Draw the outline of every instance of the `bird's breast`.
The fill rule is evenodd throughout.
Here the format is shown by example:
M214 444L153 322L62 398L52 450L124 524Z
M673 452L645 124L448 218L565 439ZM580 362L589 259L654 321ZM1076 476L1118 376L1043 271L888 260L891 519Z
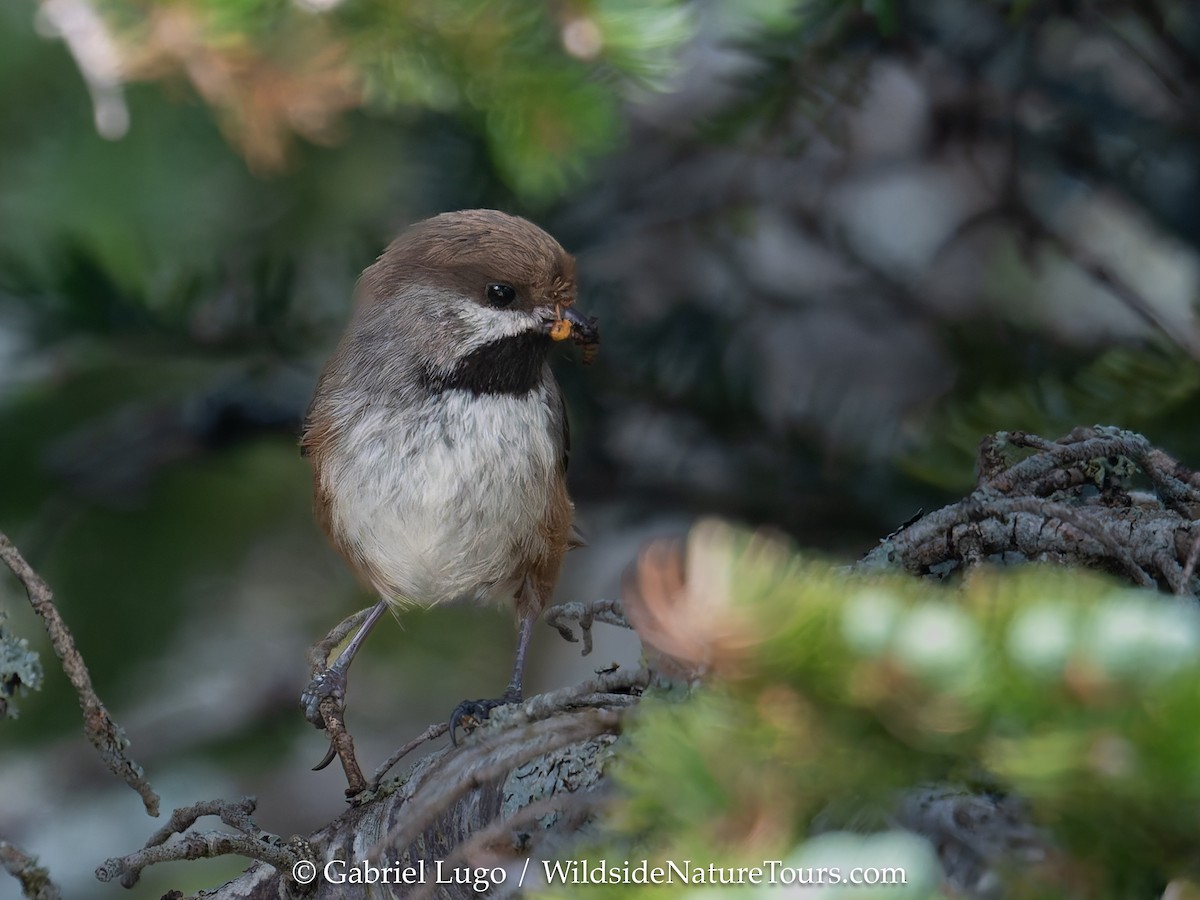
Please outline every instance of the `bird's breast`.
M452 389L401 409L369 405L348 421L336 439L319 485L330 505L330 524L338 540L356 558L381 593L400 602L435 604L465 597L481 600L510 596L519 585L521 560L538 560L553 552L544 527L562 449L553 427L551 385L542 385L524 395L479 395Z

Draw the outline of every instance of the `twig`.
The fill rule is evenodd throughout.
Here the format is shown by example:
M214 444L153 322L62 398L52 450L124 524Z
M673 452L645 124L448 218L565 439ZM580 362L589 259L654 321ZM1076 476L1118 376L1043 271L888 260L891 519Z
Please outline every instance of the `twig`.
M347 781L345 794L348 798L356 796L366 790L367 783L355 755L353 739L345 725L342 708L336 697L329 696L321 699L319 707L333 751L341 762Z
M526 723L543 719L567 709L600 706L625 706L635 702L628 692L643 689L649 684L650 674L646 668L620 669L602 673L587 681L533 697L518 705L498 708L490 714L488 727L507 727L520 722ZM386 773L405 756L422 743L438 738L448 730L447 723L435 723L396 751L376 770L370 786L370 790L376 790Z
M1087 17L1097 24L1101 31L1111 40L1140 62L1144 68L1154 76L1173 99L1195 109L1194 95L1189 84L1177 78L1162 65L1155 58L1140 47L1113 22L1098 11L1084 7L1084 12Z
M107 859L94 873L99 881L108 882L118 878L124 887L131 888L136 884L143 869L156 863L230 855L238 855L261 861L276 868L284 878L290 877L292 867L301 857L278 837L262 830L250 819L257 803L253 797L244 797L236 801L208 800L175 810L166 824L153 834L142 849L123 857ZM223 823L236 830L237 834L215 831L184 834L200 817L218 815ZM167 843L177 833L180 840Z
M1183 568L1177 560L1164 548L1159 548L1152 553L1152 560L1166 582L1169 589L1178 596L1186 593L1187 579L1183 579Z
M1190 517L1192 505L1200 504L1200 482L1195 473L1183 466L1163 451L1155 448L1143 435L1115 428L1098 427L1077 430L1061 442L1053 442L1022 432L999 433L996 438L1017 446L1033 447L1041 452L1016 464L988 480L987 485L1007 495L1020 489L1039 496L1046 496L1056 491L1078 486L1085 480L1084 475L1071 466L1118 456L1127 457L1149 477L1164 505Z
M1016 463L989 480L988 486L1003 494L1011 494L1019 490L1042 495L1074 485L1069 482L1053 480L1052 475L1073 465L1116 456L1126 456L1136 460L1145 456L1150 443L1139 434L1115 430L1110 433L1097 434L1090 430L1088 438L1067 443L1056 443L1022 432L1003 432L997 435L997 440L1005 440L1012 445L1031 447L1040 451L1035 455Z
M78 695L83 714L84 731L111 772L124 781L141 796L147 813L153 817L159 814L159 798L145 778L141 767L125 754L129 742L122 729L114 721L94 691L87 668L62 617L54 604L51 590L24 559L6 535L0 532L0 558L25 586L32 607L42 620L65 673Z
M1156 35L1189 82L1196 83L1200 78L1200 62L1187 45L1175 33L1167 18L1154 2L1146 0L1132 4L1133 11L1150 29Z
M47 870L38 864L37 859L13 844L0 839L0 865L21 884L22 894L28 900L60 900L61 892L51 879Z
M235 801L227 801L219 799L200 801L187 807L175 809L166 823L147 840L146 847L162 845L175 834L181 834L193 825L200 817L216 815L220 817L225 824L246 834L257 829L250 817L256 809L256 797L247 796Z
M1104 264L1088 250L1072 242L1044 223L1031 212L1025 220L1053 247L1096 283L1106 288L1128 309L1144 322L1169 340L1194 360L1200 360L1200 341L1194 329L1183 331L1164 316L1156 306L1139 292L1131 283Z
M1040 239L1043 247L1051 248L1095 283L1108 291L1135 316L1194 360L1200 359L1200 336L1193 327L1181 334L1180 329L1164 316L1157 307L1122 276L1107 266L1088 249L1073 242L1046 222L1028 201L1021 185L1019 168L1015 158L1016 123L1013 118L1013 158L1006 173L1004 193L997 204L967 217L942 244L935 255L941 255L968 234L994 221L1008 221L1023 231L1022 236L1029 242Z
M533 697L521 704L497 709L492 714L491 724L497 727L503 727L519 721L530 722L547 718L563 710L590 705L585 701L594 695L627 694L631 691L644 689L650 682L650 673L645 667L634 669L618 669L602 673L586 681Z
M444 721L432 724L422 733L402 746L391 755L375 770L368 790L377 790L383 778L398 762L423 743L436 739L447 732L449 728L448 722Z
M1147 444L1145 452L1134 459L1153 481L1156 491L1165 504L1184 515L1191 516L1195 505L1200 504L1200 480L1196 473L1183 466L1163 451Z
M1187 594L1189 585L1195 571L1198 562L1200 562L1200 531L1198 531L1192 542L1191 546L1186 558L1181 577L1181 581L1177 593L1182 594Z

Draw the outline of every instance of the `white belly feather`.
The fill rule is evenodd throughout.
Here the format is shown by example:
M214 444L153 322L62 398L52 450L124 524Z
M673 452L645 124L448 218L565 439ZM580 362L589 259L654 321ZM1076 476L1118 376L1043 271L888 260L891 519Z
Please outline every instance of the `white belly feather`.
M551 413L544 387L525 395L475 395L460 391L443 392L425 407L405 411L406 428L397 428L395 411L371 408L349 425L336 442L326 485L332 500L333 523L361 552L383 582L375 587L396 602L431 605L463 598L486 600L511 596L519 586L512 573L516 560L544 550L545 542L539 531L546 514L547 490L561 454L550 425Z

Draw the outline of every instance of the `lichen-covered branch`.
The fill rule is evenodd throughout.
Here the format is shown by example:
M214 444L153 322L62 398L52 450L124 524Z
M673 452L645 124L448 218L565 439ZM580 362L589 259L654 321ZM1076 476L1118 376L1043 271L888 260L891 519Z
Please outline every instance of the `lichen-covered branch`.
M402 759L422 744L436 739L449 731L449 722L440 722L432 724L422 733L399 748L380 765L373 775L369 789L373 791L378 789L381 781L392 768Z
M501 709L492 713L498 720L508 722L513 717L520 717L526 723L569 708L599 706L625 706L636 702L636 694L630 692L643 688L648 682L648 675L644 669L630 670L616 668L610 671L600 672L595 679L533 697L511 710ZM384 776L402 759L422 744L440 737L448 731L448 723L443 722L430 725L426 730L393 753L374 773L369 790L377 790Z
M860 568L899 567L915 574L940 576L984 562L1048 561L1105 570L1145 587L1159 587L1177 594L1197 595L1195 548L1200 535L1200 476L1152 445L1142 435L1114 428L1097 426L1077 430L1056 442L1022 432L1000 432L985 439L981 444L978 487L966 498L922 517L883 540L859 564ZM1014 462L1007 459L1012 448L1034 452Z
M568 839L590 818L597 806L604 760L619 732L625 711L649 683L650 673L642 669L605 671L583 683L532 698L519 705L498 709L458 747L445 747L425 755L404 777L381 783L383 767L369 790L354 798L354 806L335 821L303 841L280 846L276 837L259 841L276 852L295 849L295 856L255 856L261 861L205 898L291 898L302 889L291 878L291 864L305 858L321 872L330 861L400 865L472 858L486 849L532 854L547 842ZM308 888L311 898L405 897L411 886L330 884L319 875ZM226 836L219 841L197 836L181 851L207 855L232 852L248 855L246 843ZM176 842L105 863L117 877L124 869L183 855L163 856ZM164 840L176 825L188 827L193 813L208 809L199 803L159 832L151 842ZM437 886L431 895L441 898L476 896L470 886ZM435 737L439 726L433 726L403 748L411 749Z
M29 900L60 900L62 894L50 878L48 871L39 865L37 859L10 842L0 840L0 865L21 884L23 896Z
M85 663L65 622L54 604L52 591L25 560L7 536L0 532L0 558L25 586L32 608L42 620L65 673L78 696L83 714L84 731L111 772L140 794L148 815L158 816L159 798L145 778L142 768L127 755L128 740L120 726L114 721L95 692Z
M393 848L408 848L440 816L470 792L486 788L492 782L538 757L550 754L562 748L590 740L602 734L616 733L620 722L620 712L609 709L594 709L545 719L496 735L487 735L461 752L444 756L426 769L410 789L407 815L381 836L371 848L367 858L377 859Z
M236 801L208 800L175 810L166 824L151 836L142 849L123 857L109 859L95 871L96 877L103 883L118 879L125 888L135 886L143 869L156 863L230 855L239 855L264 862L285 873L302 857L296 846L285 845L282 839L259 828L251 817L256 805L255 797L244 797ZM217 815L225 825L236 830L237 834L217 831L185 833L200 817ZM181 839L167 843L178 833Z

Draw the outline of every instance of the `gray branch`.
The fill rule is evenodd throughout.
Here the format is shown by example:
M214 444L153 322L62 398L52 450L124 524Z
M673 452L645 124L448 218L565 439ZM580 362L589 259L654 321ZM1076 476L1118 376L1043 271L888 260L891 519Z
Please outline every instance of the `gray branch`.
M886 538L858 563L860 569L899 567L913 574L943 576L986 559L997 562L1042 561L1100 569L1123 577L1138 585L1196 597L1198 588L1195 557L1200 528L1200 478L1136 433L1100 426L1078 430L1057 442L1020 432L1002 432L985 439L981 447L979 485L968 497L924 516ZM1009 448L1032 449L1034 454L1010 464L1004 457ZM1137 492L1132 483L1140 475L1147 480L1154 493Z
M319 874L330 861L370 862L383 867L470 858L487 848L510 845L526 855L555 841L568 840L592 817L603 779L602 762L617 739L625 713L650 681L646 669L606 671L583 683L532 698L519 705L497 709L456 748L446 747L427 754L402 778L382 782L386 767L380 767L371 789L355 797L353 808L313 835L288 841L261 831L252 821L253 799L202 802L180 810L137 852L108 861L96 871L98 879L132 885L142 869L157 862L236 854L258 861L238 878L203 896L225 900L252 898L384 898L405 896L413 887L380 885L331 884ZM218 815L234 832L184 832L204 815ZM429 897L450 898L477 896L469 885L432 885ZM294 865L311 861L318 875L310 885L299 884L293 876ZM401 750L410 750L444 732L444 726L433 726Z
M60 900L62 894L50 878L48 871L39 865L36 858L28 854L17 846L6 841L0 840L0 865L21 884L23 896L29 900Z
M158 816L159 798L145 778L142 768L127 755L128 740L123 730L113 719L95 692L85 663L65 622L54 604L52 591L25 560L6 535L0 532L0 558L25 586L32 607L42 620L65 673L79 698L83 716L84 731L111 772L139 793L149 816Z

